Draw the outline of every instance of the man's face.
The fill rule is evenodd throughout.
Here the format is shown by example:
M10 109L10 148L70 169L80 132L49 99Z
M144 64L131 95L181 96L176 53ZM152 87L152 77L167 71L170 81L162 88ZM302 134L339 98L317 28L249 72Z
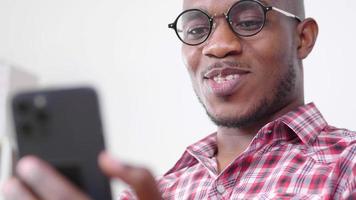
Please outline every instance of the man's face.
M268 12L265 26L259 34L249 37L239 37L231 30L225 19L221 14L226 12L237 0L184 0L184 9L198 8L207 12L211 15L217 14L214 28L208 40L197 46L182 45L182 52L185 63L190 74L194 89L200 101L203 105L211 119L219 126L232 127L246 127L265 119L302 95L302 70L297 56L296 37L295 30L296 22L289 18L272 11Z

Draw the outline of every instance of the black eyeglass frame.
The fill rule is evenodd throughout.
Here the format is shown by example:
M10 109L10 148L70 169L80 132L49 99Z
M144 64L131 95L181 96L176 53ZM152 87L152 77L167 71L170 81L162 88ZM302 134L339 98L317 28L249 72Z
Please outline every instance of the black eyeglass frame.
M264 27L266 22L267 14L268 12L273 10L288 17L294 18L295 19L299 22L303 21L302 20L301 18L287 11L278 8L273 6L267 6L265 5L261 2L257 0L240 0L233 4L229 9L227 13L223 13L224 16L232 31L239 36L244 37L250 37L255 35L259 33ZM212 33L214 22L214 17L216 16L211 16L202 10L198 9L188 9L179 14L178 16L173 23L168 24L168 28L171 28L175 30L177 36L183 43L188 45L193 46L199 45L203 43L209 38L211 33ZM233 28L229 18L230 13L234 7L243 2L252 2L256 3L261 7L264 12L264 20L262 25L259 30L252 34L247 34L245 35L237 33ZM209 32L208 34L204 40L200 42L195 44L191 44L184 41L179 35L177 28L177 23L180 17L184 14L192 11L198 11L205 15L209 20Z

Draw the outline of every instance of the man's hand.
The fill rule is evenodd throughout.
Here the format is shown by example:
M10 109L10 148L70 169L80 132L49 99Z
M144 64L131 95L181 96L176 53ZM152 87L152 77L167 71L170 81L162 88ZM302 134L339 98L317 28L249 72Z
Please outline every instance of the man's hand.
M3 192L5 199L12 200L37 200L41 199L48 200L61 200L65 199L88 200L88 196L79 191L79 189L77 188L65 178L57 172L50 166L46 163L39 159L33 156L28 156L21 159L18 163L16 167L17 178L14 177L7 181L3 186Z
M10 178L3 186L3 192L5 199L10 200L61 200L65 199L72 200L87 200L91 199L87 195L83 193L75 186L45 162L33 156L28 156L21 159L16 166L17 177ZM120 179L130 185L137 195L140 200L159 200L161 197L156 186L155 180L151 174L147 169L134 167L121 164L106 153L102 153L99 157L99 164L105 174L112 178Z
M148 170L144 168L135 167L122 164L115 160L110 156L106 153L102 153L99 157L99 164L105 174L109 177L119 179L130 185L135 192L139 200L158 200L162 199L158 189L154 178Z

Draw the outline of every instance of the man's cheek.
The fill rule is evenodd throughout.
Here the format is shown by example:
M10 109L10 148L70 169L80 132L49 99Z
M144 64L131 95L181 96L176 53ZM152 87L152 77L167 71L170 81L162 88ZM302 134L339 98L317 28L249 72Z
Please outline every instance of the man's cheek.
M199 96L201 99L202 97L202 90L201 86L193 76L192 80L192 84L194 91L198 97Z
M187 68L190 73L195 73L198 69L199 64L200 66L201 58L201 53L196 47L184 46L182 48L183 62L184 64Z

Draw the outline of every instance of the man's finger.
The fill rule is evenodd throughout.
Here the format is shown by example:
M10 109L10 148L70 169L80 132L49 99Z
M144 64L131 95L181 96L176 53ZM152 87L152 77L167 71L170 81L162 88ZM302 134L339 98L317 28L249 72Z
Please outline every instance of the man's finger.
M12 177L3 184L1 190L2 188L2 192L4 199L9 200L37 200L37 198L17 179L13 177Z
M28 156L23 158L19 161L17 166L16 171L20 179L37 195L42 199L50 200L71 199L81 200L85 200L90 199L77 189L74 185L61 175L57 171L47 164L39 159L33 156Z
M106 174L110 177L120 179L126 183L131 186L131 187L136 193L137 197L141 200L157 200L162 198L157 187L156 181L151 173L147 169L143 168L135 167L123 164L112 158L111 156L104 152L100 154L99 159L99 164L105 174Z

